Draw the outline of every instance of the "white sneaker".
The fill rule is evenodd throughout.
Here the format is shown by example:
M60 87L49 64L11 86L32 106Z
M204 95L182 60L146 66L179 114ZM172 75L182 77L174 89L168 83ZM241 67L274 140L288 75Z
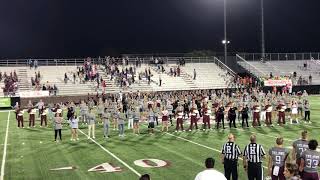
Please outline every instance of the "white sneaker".
M189 131L192 131L190 128Z

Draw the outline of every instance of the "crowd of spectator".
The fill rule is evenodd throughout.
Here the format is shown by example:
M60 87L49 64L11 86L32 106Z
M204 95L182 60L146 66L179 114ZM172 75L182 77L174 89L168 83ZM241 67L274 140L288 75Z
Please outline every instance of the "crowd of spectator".
M57 88L56 84L50 84L49 81L47 81L44 83L41 82L42 76L40 72L40 71L36 72L35 71L34 77L31 77L31 83L33 90L38 91L49 91L49 95L53 95L56 96L58 92L58 88Z
M16 72L15 70L12 72L10 72L9 76L5 71L2 75L2 72L0 72L0 81L3 81L4 83L4 87L2 87L4 95L7 96L14 96L18 88L18 77Z

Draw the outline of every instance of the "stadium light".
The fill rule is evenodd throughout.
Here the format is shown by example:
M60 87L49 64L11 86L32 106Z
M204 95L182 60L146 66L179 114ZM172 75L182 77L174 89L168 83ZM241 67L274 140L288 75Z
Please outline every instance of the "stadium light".
M224 42L226 42L227 38L227 22L226 24L227 18L226 10L227 8L227 0L224 0ZM227 44L229 43L223 43L224 45L224 61L227 66Z
M261 56L264 60L265 58L265 40L264 33L265 35L264 28L264 0L261 0L260 4L261 6Z
M222 44L225 44L226 42L226 40L222 40ZM230 41L227 41L227 44L230 44Z

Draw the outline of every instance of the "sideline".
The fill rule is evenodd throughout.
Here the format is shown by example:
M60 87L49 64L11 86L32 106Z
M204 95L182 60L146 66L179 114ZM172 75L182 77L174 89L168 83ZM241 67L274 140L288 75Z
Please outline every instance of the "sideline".
M1 174L0 179L3 180L4 178L5 165L7 150L8 134L9 129L9 125L10 113L12 111L9 111L7 121L6 133L5 137L4 148L2 161L1 168Z

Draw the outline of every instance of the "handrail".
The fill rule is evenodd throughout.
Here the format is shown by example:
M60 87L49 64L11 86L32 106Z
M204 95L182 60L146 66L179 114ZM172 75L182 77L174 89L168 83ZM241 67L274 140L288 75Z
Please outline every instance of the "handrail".
M276 70L279 74L280 75L281 75L281 71L275 66L270 63L271 62L265 62L272 67L275 71L272 72L276 72ZM276 75L275 73L274 75Z
M220 63L223 67L225 69L233 76L237 75L236 74L234 71L222 62L216 57L214 57L214 60ZM218 63L217 65L219 66Z
M37 60L39 66L64 66L69 65L73 66L82 65L84 62L86 58L60 58L62 59L54 58L50 58L46 59L42 58L36 59L38 58L27 58L25 59L0 59L0 66L28 66L28 62L30 59L33 60ZM207 62L210 57L159 57L151 56L149 57L129 57L128 60L130 64L135 63L137 59L141 60L143 64L144 63L149 63L153 61L153 59L157 58L161 59L166 63L177 63L179 59L184 59L186 63L192 63ZM105 57L101 58L97 57L99 58L91 58L92 62L102 62L106 60L106 58ZM115 60L119 62L122 62L123 58L121 57L111 57L110 60Z
M266 76L266 74L253 65L249 63L243 58L239 55L237 53L236 56L238 58L250 66L254 68L252 69L255 69L256 70L264 76Z

